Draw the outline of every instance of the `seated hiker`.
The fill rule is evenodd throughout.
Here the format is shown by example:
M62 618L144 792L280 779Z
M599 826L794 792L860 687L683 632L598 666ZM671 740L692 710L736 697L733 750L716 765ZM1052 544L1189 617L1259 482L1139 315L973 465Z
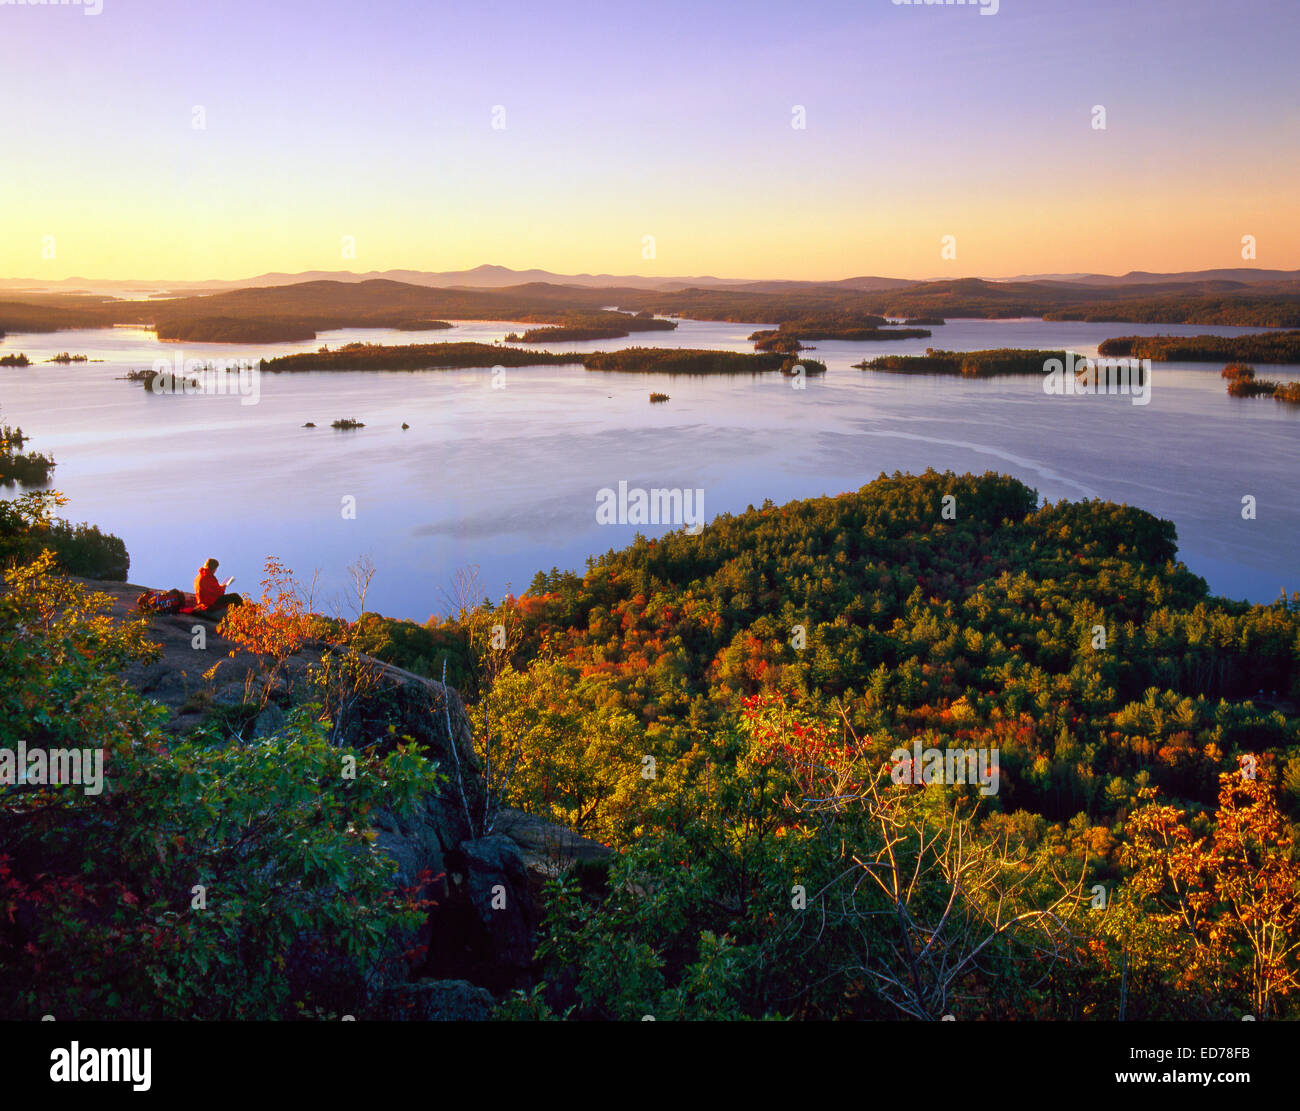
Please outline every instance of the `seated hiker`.
M242 604L242 597L235 593L227 593L225 589L233 579L233 575L223 582L216 579L215 571L220 563L214 558L209 558L199 570L194 583L195 605L193 612L203 613L223 610L229 606Z

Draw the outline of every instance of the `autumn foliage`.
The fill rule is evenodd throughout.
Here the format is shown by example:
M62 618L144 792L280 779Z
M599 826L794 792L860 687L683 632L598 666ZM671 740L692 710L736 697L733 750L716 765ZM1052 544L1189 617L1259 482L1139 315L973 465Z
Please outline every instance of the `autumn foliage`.
M269 657L279 663L298 652L308 641L322 636L329 628L320 616L311 611L311 598L304 595L293 577L293 572L274 557L267 557L260 600L229 608L218 627L218 633L249 651Z

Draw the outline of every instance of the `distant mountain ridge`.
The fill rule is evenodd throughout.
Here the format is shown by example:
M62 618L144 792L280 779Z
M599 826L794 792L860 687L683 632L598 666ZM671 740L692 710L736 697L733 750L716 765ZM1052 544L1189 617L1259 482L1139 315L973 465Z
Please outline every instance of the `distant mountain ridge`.
M435 288L493 289L540 283L597 288L631 288L651 290L665 290L686 288L743 287L754 284L744 279L722 279L710 276L671 278L585 274L563 275L539 269L515 270L497 265L486 264L467 270L433 272L402 269L362 272L313 270L296 273L272 272L244 279L189 281L88 279L75 277L52 282L43 282L33 279L0 279L0 289L109 289L142 293L161 290L189 293L226 291L248 288L264 288L318 281L357 283L376 280L385 280ZM847 281L878 281L886 284L875 288L890 288L912 284L906 280L882 279L851 279Z
M538 269L518 270L486 263L468 270L435 272L400 269L364 272L312 270L298 273L272 272L243 279L188 281L66 278L55 281L16 278L0 279L0 290L113 291L118 294L169 291L177 293L220 292L250 288L264 288L318 281L357 283L379 279L435 288L497 289L535 283L595 288L613 288L664 291L687 289L731 289L754 293L781 293L821 287L863 292L881 292L917 286L938 279L916 280L867 275L836 280L726 279L707 275L687 277L650 277L634 275L587 274L565 275ZM1131 271L1119 277L1087 273L1026 275L985 280L998 283L1047 282L1091 286L1170 285L1222 282L1246 285L1300 280L1300 271L1240 267L1169 273Z
M1014 282L1027 281L1052 281L1073 284L1112 286L1135 285L1188 284L1211 281L1253 284L1300 280L1300 270L1281 270L1239 267L1165 273L1142 271L1130 271L1123 275L1115 276L1091 273L1022 275L1012 278L989 280Z

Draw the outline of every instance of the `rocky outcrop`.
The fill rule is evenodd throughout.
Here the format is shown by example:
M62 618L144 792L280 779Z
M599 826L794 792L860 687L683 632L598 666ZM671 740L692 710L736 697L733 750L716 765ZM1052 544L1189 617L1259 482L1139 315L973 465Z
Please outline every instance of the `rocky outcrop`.
M494 993L528 985L540 911L537 898L542 880L576 863L599 863L611 854L605 846L518 811L503 810L487 831L485 783L464 705L455 689L364 656L362 681L336 700L333 737L339 745L382 752L401 742L415 742L440 769L443 783L408 812L380 811L371 816L377 844L396 864L395 883L433 904L417 934L393 939L393 958L369 978L365 992L374 1002L375 1018L485 1018ZM286 708L308 690L308 672L331 650L321 643L303 648L269 678L261 660L218 635L213 621L190 615L152 615L147 635L162 647L159 661L130 666L123 678L170 711L169 729L183 733L217 709L234 737L251 740L274 733L286 724ZM117 616L134 616L134 601L143 588L126 584L93 582L86 585L112 595ZM337 970L318 969L306 960L292 974L313 984L326 982ZM401 954L422 953L411 966Z

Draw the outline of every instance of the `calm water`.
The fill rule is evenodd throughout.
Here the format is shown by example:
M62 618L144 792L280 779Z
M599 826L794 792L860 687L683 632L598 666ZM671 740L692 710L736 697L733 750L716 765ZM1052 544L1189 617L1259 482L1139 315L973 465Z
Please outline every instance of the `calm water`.
M162 358L261 357L359 340L392 343L500 339L518 324L474 322L432 334L361 330L323 333L316 341L255 347L157 343L149 331L135 328L7 336L0 352L25 351L33 367L0 370L0 419L19 426L58 462L53 484L71 498L64 515L98 524L127 541L133 583L189 588L197 565L213 554L238 588L256 594L266 556L277 555L305 579L319 569L318 603L341 594L348 564L369 553L377 569L367 608L420 620L448 609L446 595L456 570L477 565L485 593L521 592L538 569L582 567L587 556L629 543L638 527L595 523L596 490L617 485L703 489L706 517L756 504L852 490L885 472L936 470L1012 473L1050 499L1099 497L1136 505L1176 522L1182 559L1219 593L1264 602L1300 586L1295 556L1300 527L1300 412L1270 400L1227 398L1217 364L1156 364L1150 405L1135 407L1127 397L1049 397L1037 377L970 381L863 373L850 365L879 352L921 353L927 345L962 350L1002 347L1069 348L1090 356L1104 337L1122 334L1235 334L1249 329L1023 321L957 321L935 329L933 339L884 344L819 342L809 355L827 363L830 373L797 391L780 375L698 378L588 372L577 366L511 369L496 390L490 370L264 375L257 405L241 405L239 397L157 396L116 376ZM649 344L753 350L745 337L761 324L682 322L677 331L613 341L550 345L550 349L580 351ZM104 361L66 367L38 362L63 349ZM341 416L362 420L366 428L342 433L327 426ZM1296 379L1300 367L1260 368L1261 376ZM1259 501L1256 521L1240 517L1245 493ZM649 405L651 389L672 395L667 404ZM348 497L355 499L355 520L341 512Z

